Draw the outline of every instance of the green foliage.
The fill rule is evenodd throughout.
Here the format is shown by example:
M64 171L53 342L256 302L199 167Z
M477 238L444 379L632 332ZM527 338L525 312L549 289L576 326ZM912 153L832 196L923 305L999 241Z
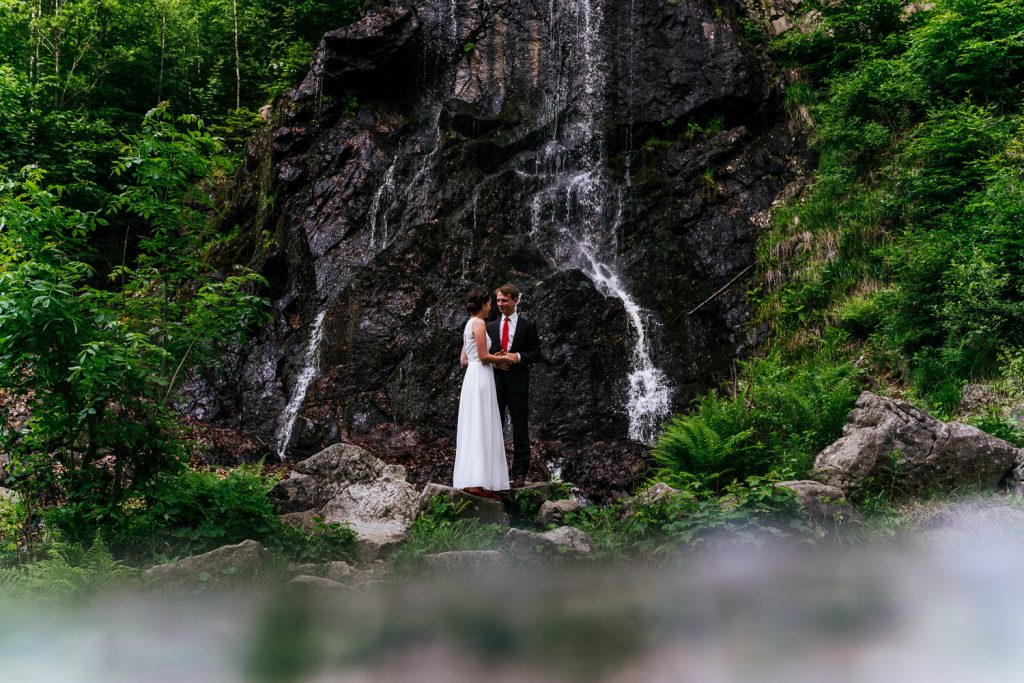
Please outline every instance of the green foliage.
M500 525L480 523L477 519L462 516L468 502L455 503L443 496L437 496L430 501L428 508L417 517L410 529L409 536L402 546L388 557L389 564L396 569L410 569L416 567L424 555L457 550L476 550L497 548L507 528Z
M324 562L342 559L350 560L354 558L357 535L351 525L326 522L317 516L312 529L302 530L285 524L265 543L271 548L286 557L298 562Z
M197 554L225 545L253 539L291 559L307 561L350 558L354 549L355 534L349 526L319 522L312 530L302 531L282 524L267 493L277 480L261 474L257 466L244 466L225 473L185 469L175 474L163 473L135 489L133 497L114 503L96 499L48 510L47 523L72 542L81 543L83 539L102 534L118 553L139 562Z
M868 356L906 359L885 369L912 386L917 396L947 415L956 406L962 384L997 373L1001 351L1023 344L1024 270L1019 263L1024 212L1021 132L1024 128L1024 8L1011 0L938 0L925 10L908 16L898 1L872 0L862 3L820 3L820 25L808 35L792 32L773 46L777 57L800 67L818 89L809 108L822 161L809 195L778 213L771 235L758 246L763 282L756 294L763 319L775 321L782 345L798 346L805 337L837 323L875 349Z
M569 499L572 495L573 484L562 480L558 478L554 478L550 480L549 484L551 491L551 500L555 501Z
M107 221L103 215L65 207L60 186L47 190L40 169L26 168L20 180L4 182L0 190L0 388L27 401L31 414L25 429L17 433L0 430L0 438L13 461L13 486L27 499L47 495L68 502L66 508L87 514L91 505L118 503L158 474L180 468L182 453L167 404L190 363L216 367L226 345L243 341L251 324L261 319L266 303L251 292L261 280L254 273L219 274L201 260L208 227L192 188L208 171L214 142L191 116L175 122L160 108L148 115L143 133L132 138L115 170L127 179L111 211L136 216L135 260L116 267L106 288L98 286L96 271L88 262L93 234Z
M671 420L653 446L652 457L657 466L655 478L675 486L684 486L693 481L714 486L777 470L793 478L804 478L815 454L840 435L847 414L859 393L857 373L842 357L834 341L806 358L790 361L777 352L766 357L741 364L741 373L735 385L699 398L693 413L678 416Z
M742 483L732 483L724 489L724 495L714 495L702 486L692 483L677 494L666 497L657 503L635 508L627 523L628 533L635 538L637 550L658 554L685 547L713 546L718 547L749 545L760 548L772 539L795 538L816 539L822 534L807 522L791 490L774 486L779 479L778 475L771 474L767 477L750 476Z
M123 135L137 128L140 117L157 102L172 101L177 112L200 116L217 126L231 148L238 151L252 119L244 115L294 87L308 71L315 47L325 33L355 21L362 11L359 0L160 0L139 3L135 0L14 0L0 3L0 174L33 164L51 170L52 181L66 188L73 207L90 210L100 209L113 189L108 171ZM97 234L113 252L123 231L113 226Z
M586 557L595 561L621 561L635 558L636 550L634 546L636 539L624 521L623 512L619 504L604 506L590 504L578 511L567 513L563 523L586 532L591 540L591 553Z
M764 477L751 476L741 483L735 482L717 491L692 480L681 486L677 492L647 504L631 501L604 507L590 506L566 516L566 523L585 531L593 540L592 559L670 561L681 551L701 547L763 546L774 540L785 539L814 542L823 538L824 532L807 520L791 490L774 486L782 478L774 472Z
M0 593L4 598L27 597L37 598L46 596L65 598L84 597L123 587L135 577L135 571L115 559L102 540L96 539L88 549L79 544L56 543L49 547L45 558L16 569L12 568L0 569Z

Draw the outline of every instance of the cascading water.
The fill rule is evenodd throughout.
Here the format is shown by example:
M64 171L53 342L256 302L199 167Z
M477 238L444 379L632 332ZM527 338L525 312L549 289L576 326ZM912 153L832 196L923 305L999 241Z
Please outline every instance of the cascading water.
M369 213L370 233L370 242L371 248L377 247L378 221L380 225L382 234L381 244L386 246L388 238L388 227L387 216L390 204L382 204L386 196L390 197L390 202L393 203L395 199L395 183L394 179L395 169L398 159L397 154L387 169L379 186L373 197Z
M277 454L280 460L285 458L299 412L304 402L308 388L317 373L319 365L318 361L319 351L323 333L323 325L327 310L326 308L318 313L314 321L303 359L303 367L297 378L289 401L279 419L279 426L277 434Z
M633 341L627 405L630 438L648 444L654 439L659 421L671 411L671 392L664 374L654 363L651 352L650 332L655 322L652 315L639 306L627 289L616 265L617 240L623 216L626 185L614 181L607 167L607 155L600 123L607 93L604 60L600 50L600 34L604 12L599 0L564 0L550 5L552 32L550 50L559 65L548 98L552 137L537 156L535 166L522 174L541 181L542 187L531 200L531 233L558 269L577 269L584 273L603 296L619 298L627 314Z

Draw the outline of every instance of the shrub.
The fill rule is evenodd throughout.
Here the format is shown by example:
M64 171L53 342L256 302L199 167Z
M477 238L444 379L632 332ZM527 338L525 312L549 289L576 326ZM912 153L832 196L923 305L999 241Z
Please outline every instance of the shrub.
M0 569L0 592L5 598L28 596L35 598L42 596L61 597L80 597L122 587L134 578L135 571L116 560L102 540L96 539L88 549L79 544L56 543L49 547L45 558L16 569Z
M498 547L507 528L494 524L484 524L473 518L460 517L469 502L454 503L443 496L436 496L430 501L427 509L417 517L410 529L408 539L387 559L392 566L399 569L410 569L417 566L424 555L448 551L489 549Z
M804 359L789 363L779 352L741 364L741 373L734 387L726 386L697 400L695 412L672 418L654 444L651 455L657 466L655 478L674 486L685 485L694 480L719 487L726 483L775 470L793 478L802 478L810 467L814 455L840 435L847 415L859 393L857 373L849 362L842 360L834 342Z
M710 545L716 547L751 545L760 548L772 539L794 538L813 541L821 537L823 533L807 521L792 490L774 486L775 482L783 480L775 472L765 477L751 476L741 483L735 482L725 487L721 496L699 484L691 483L675 495L669 496L656 504L636 507L628 519L626 527L635 548L642 552L663 555L675 550Z
M261 474L256 466L244 466L226 473L187 470L174 474L162 474L136 490L134 496L118 503L103 504L96 500L77 505L65 505L48 511L47 521L67 539L75 543L96 534L104 535L114 550L139 562L201 553L221 546L252 539L292 559L307 561L350 557L354 548L354 533L350 527L320 522L311 532L294 529L280 522L267 493L276 480Z

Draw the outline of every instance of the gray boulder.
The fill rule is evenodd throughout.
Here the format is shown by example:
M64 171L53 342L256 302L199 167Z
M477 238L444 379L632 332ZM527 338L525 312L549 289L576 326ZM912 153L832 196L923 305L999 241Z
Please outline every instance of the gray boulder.
M861 515L856 509L846 498L842 489L815 481L805 480L779 482L774 486L792 490L796 495L798 501L803 509L812 520L827 526L842 526L849 523L863 521Z
M815 460L813 478L823 483L840 488L847 496L861 491L869 482L898 496L911 496L952 490L965 487L995 488L1013 467L1019 455L1018 449L1011 444L972 427L955 422L945 423L905 402L863 392L849 415L841 438L822 451Z
M308 575L300 575L293 578L284 585L284 590L303 591L328 591L347 590L348 586L333 580L323 577Z
M996 390L990 386L982 384L967 384L962 388L959 408L960 414L969 414L980 413L990 406L997 406L1000 401L1000 397Z
M510 522L503 502L499 500L475 496L455 488L435 483L429 483L424 488L419 497L418 508L421 512L427 509L431 500L437 496L441 496L455 504L465 504L460 514L461 518L474 518L484 523L493 523L507 526Z
M494 571L507 568L507 563L501 552L494 550L477 550L475 551L452 551L428 555L423 558L427 568L436 573L480 573L486 571Z
M578 556L590 554L593 540L586 533L573 527L564 526L544 533L536 533L514 528L510 529L503 539L502 545L510 553L521 559L527 560L556 557L564 555Z
M419 500L414 487L407 482L404 467L386 464L363 449L350 444L335 444L295 465L288 478L275 485L269 493L287 523L306 527L318 516L328 523L350 523L357 535L357 554L363 562L373 561L405 538L419 508Z
M916 546L934 550L980 550L991 552L1007 548L1019 547L1024 540L1024 508L1001 501L974 500L956 502L933 509L916 524L911 534L911 542Z
M541 525L557 524L561 524L567 514L580 510L584 505L575 498L562 500L554 501L549 500L544 502L539 509L537 517L537 523Z
M1013 467L1007 476L1006 481L1009 491L1017 495L1024 495L1024 449L1019 449L1014 460Z
M643 507L655 505L669 500L673 497L680 494L680 490L676 489L665 483L658 482L637 493L633 497L625 499L620 509L620 515L623 517L629 517L633 515L638 507Z
M355 571L351 565L343 561L333 561L326 564L325 577L339 583L347 583L353 579L356 575Z
M173 563L158 565L144 571L142 577L160 589L201 588L220 588L258 579L266 572L272 559L271 553L260 544L251 539L238 544L225 546L203 554L184 558Z

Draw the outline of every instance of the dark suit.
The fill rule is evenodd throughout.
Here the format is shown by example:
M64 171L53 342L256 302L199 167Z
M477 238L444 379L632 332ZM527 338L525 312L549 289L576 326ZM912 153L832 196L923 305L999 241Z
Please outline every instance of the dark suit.
M499 413L504 424L506 408L511 416L514 454L511 479L524 478L527 474L530 463L530 445L528 424L529 412L529 365L543 360L538 332L535 324L520 314L516 322L515 332L508 351L520 355L519 362L512 364L508 371L494 370ZM497 319L487 324L487 332L491 341L490 353L495 354L501 352L501 325L503 318L500 314Z

